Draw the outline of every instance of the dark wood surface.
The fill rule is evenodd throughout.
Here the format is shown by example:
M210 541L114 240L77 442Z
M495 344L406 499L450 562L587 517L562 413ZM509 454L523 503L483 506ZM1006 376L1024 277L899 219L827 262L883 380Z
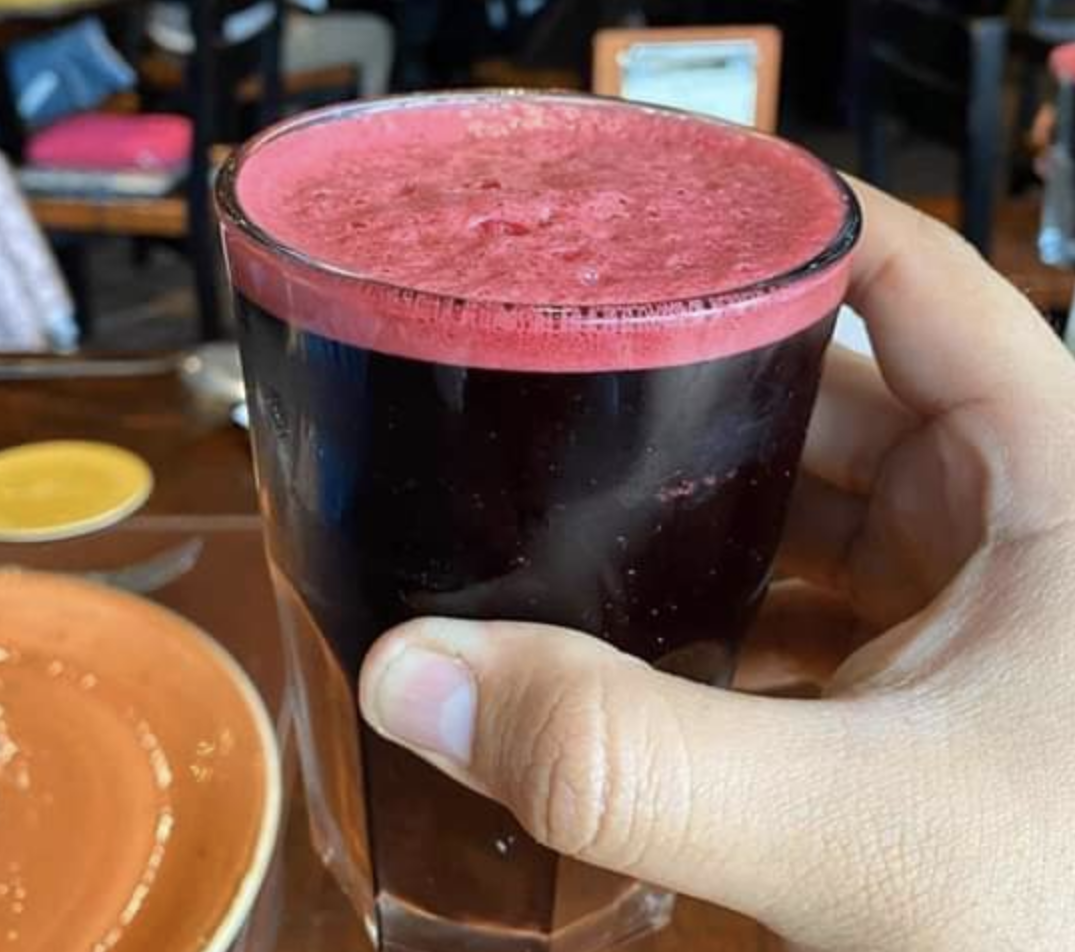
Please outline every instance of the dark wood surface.
M81 234L88 233L104 235L133 235L163 238L184 238L188 230L188 208L185 199L172 195L156 198L92 198L33 195L29 200L34 216L43 229Z
M200 405L185 388L176 374L112 380L10 381L0 383L0 448L30 441L53 439L87 439L114 442L144 456L157 478L155 489L144 512L151 515L253 515L257 509L247 435L230 425L219 411Z
M303 855L309 848L300 832L289 846L291 865L283 870L286 891L291 895L272 952L371 952L371 947L359 925L325 874L317 872L316 861ZM660 933L618 948L624 952L790 952L789 947L778 938L749 919L703 903L680 897L671 925ZM264 952L256 947L239 952Z
M277 637L275 604L266 567L247 435L229 423L220 410L205 406L190 396L176 374L115 380L7 381L0 383L0 449L28 442L53 439L101 440L128 448L142 456L153 470L155 485L147 505L136 515L110 530L73 540L42 544L0 544L0 564L66 572L105 571L131 565L196 537L205 545L194 569L152 595L156 600L192 619L223 642L251 672L273 709L280 708L284 670Z

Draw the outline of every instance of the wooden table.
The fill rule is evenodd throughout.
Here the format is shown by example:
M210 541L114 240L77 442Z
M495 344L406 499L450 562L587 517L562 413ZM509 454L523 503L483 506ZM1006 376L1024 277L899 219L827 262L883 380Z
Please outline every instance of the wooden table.
M1048 266L1042 263L1037 253L1037 234L1041 217L1041 195L1035 191L1022 196L1006 198L999 203L996 216L991 263L1026 295L1043 312L1067 312L1075 289L1075 275L1071 271ZM957 224L959 212L958 203L954 198L933 196L916 198L912 196L908 200L922 211L951 225Z
M246 435L226 423L218 412L202 408L173 373L129 379L14 381L0 383L4 411L0 416L0 446L45 439L70 438L97 439L119 443L144 456L154 472L158 483L143 514L167 516L256 516L257 504Z
M122 566L197 535L206 543L203 554L192 571L152 597L193 619L227 646L252 674L278 716L284 708L283 670L276 633L275 608L263 554L247 436L193 400L175 375L113 380L14 381L0 383L0 448L32 440L78 437L110 441L140 453L150 464L158 482L144 511L108 532L68 542L37 545L0 545L0 562L59 570L88 570ZM277 865L256 910L240 952L339 952L366 948L358 922L311 851L300 796L293 797L284 845L277 857ZM784 946L750 921L697 902L681 901L672 928L637 945L636 952L776 952ZM290 743L286 759L294 766Z

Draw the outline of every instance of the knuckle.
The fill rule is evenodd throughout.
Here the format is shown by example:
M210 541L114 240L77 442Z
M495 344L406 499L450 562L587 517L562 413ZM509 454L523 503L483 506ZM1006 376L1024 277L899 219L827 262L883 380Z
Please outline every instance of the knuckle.
M970 262L984 264L985 260L977 247L949 223L920 211L916 217L918 236L916 236L934 250Z
M619 848L626 819L632 814L630 784L622 785L624 749L612 742L615 721L600 679L588 678L563 686L544 706L543 715L535 719L529 731L528 760L520 773L513 799L516 813L538 841L566 855L581 856L599 853L605 856Z

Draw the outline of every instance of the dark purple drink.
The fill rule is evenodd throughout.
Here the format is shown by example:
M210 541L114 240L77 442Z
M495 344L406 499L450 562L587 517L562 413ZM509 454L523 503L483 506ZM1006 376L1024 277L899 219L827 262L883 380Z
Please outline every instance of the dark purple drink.
M482 94L378 104L299 121L254 143L222 180L226 243L236 291L268 546L278 577L299 704L304 770L321 847L388 949L597 949L663 922L669 907L662 893L555 856L529 839L510 815L363 728L357 754L354 688L363 656L379 633L420 614L529 620L578 628L665 668L718 685L730 680L739 641L765 591L858 221L850 194L818 163L788 146L710 122L579 97L504 97ZM653 150L645 170L621 150L627 140ZM697 230L721 213L734 219L714 241ZM623 214L650 237L628 240ZM704 203L729 182L735 195ZM346 243L371 243L365 258Z

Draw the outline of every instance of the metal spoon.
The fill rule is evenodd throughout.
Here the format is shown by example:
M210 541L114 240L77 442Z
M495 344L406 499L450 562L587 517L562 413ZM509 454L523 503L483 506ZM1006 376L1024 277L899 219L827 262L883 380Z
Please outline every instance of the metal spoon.
M195 537L147 558L116 569L62 572L61 574L70 575L135 594L147 595L167 586L192 570L196 564L204 548L204 538ZM25 567L14 564L0 566L0 571L22 571Z
M77 573L84 579L124 590L136 594L149 594L167 586L192 570L200 557L204 547L204 538L195 537L145 559L117 569L89 571Z

